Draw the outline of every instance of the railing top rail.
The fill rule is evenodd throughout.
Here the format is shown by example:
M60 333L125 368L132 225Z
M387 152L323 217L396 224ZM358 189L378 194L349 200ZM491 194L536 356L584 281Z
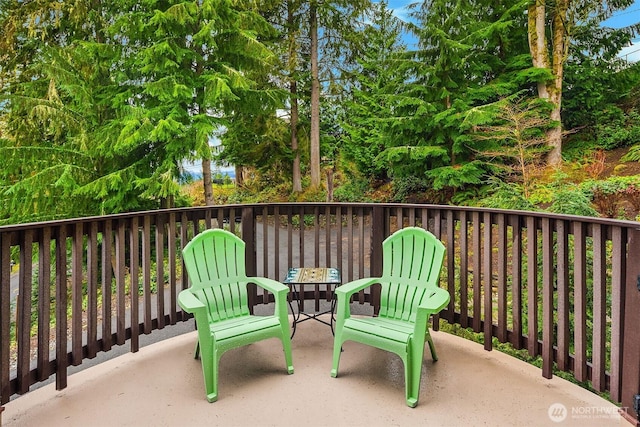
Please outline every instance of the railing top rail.
M276 202L273 203L235 204L174 208L159 210L141 211L90 217L74 218L31 223L24 223L0 226L0 233L42 228L49 227L57 227L81 223L89 223L97 221L119 220L145 216L155 216L188 212L202 212L212 209L235 209L273 207L311 207L322 206L335 207L368 208L378 207L389 208L447 210L522 216L538 218L547 218L559 220L578 221L586 223L610 225L640 230L640 222L635 221L561 214L539 211L525 211L478 207L428 204L384 203L352 203L330 202Z

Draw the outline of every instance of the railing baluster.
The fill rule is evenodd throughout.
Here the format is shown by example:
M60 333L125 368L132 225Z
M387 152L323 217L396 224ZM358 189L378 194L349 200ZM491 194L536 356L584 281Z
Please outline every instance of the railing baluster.
M447 289L450 295L450 299L447 311L440 316L444 316L449 323L453 323L454 319L455 309L458 298L456 294L456 276L454 272L456 271L456 253L455 236L454 213L453 211L447 211L446 216L446 246L447 250L445 250L447 271Z
M67 387L67 308L68 303L67 298L67 235L65 226L59 226L56 238L56 343L56 390L61 390Z
M8 402L12 393L10 387L10 346L11 342L10 338L11 298L11 239L14 233L0 233L0 270L2 273L0 276L0 337L0 406Z
M130 254L129 258L130 280L130 297L131 305L130 309L131 313L131 351L136 353L139 349L139 337L140 333L139 326L139 280L140 248L140 241L138 221L138 217L132 217L129 230L129 242Z
M538 235L534 217L527 217L527 269L528 273L527 282L527 320L528 330L527 335L528 351L530 356L534 356L538 355L538 267L537 263L538 257Z
M168 266L169 268L169 321L172 326L177 323L177 293L176 274L177 270L176 261L177 256L176 251L177 236L176 235L176 213L170 213L169 216L167 235ZM235 220L230 217L231 224Z
M569 370L570 364L569 352L570 344L570 298L569 259L569 245L568 222L563 220L556 221L557 245L557 266L556 270L557 280L557 296L558 302L557 313L557 346L558 350L557 355L557 360L558 368L563 371Z
M51 273L50 269L51 261L51 246L51 228L45 227L42 231L39 241L38 259L38 342L37 369L38 373L37 377L39 381L47 380L50 374L49 362L50 344L51 338L50 334L51 312L50 308L51 302L50 296L51 282Z
M92 358L96 357L98 350L97 338L98 324L98 261L99 257L98 244L98 226L97 222L93 221L89 225L89 232L87 242L87 311L87 357Z
M354 267L353 262L354 245L353 236L353 207L349 206L347 209L347 246L349 255L347 261L348 275L343 275L343 281L350 281L354 280L354 275L353 271Z
M481 262L482 258L481 249L481 227L480 212L472 212L473 224L472 236L473 244L473 330L476 332L481 332L482 328L481 324L482 318L482 266Z
M492 287L493 265L492 225L491 218L491 213L485 212L483 215L483 223L484 227L483 232L483 265L482 278L484 297L484 308L483 312L484 328L484 348L487 350L492 350L493 322L493 291Z
M117 221L117 228L115 236L115 250L116 266L115 270L116 282L116 341L117 345L123 345L126 340L126 316L127 312L126 307L125 276L125 224L123 220ZM160 280L158 280L158 295L162 295L162 289Z
M593 232L593 331L592 383L594 388L599 391L604 391L606 384L605 374L606 366L606 322L607 275L605 258L606 252L605 236L601 225L594 225Z
M522 226L520 216L511 215L512 229L512 261L511 270L512 284L511 288L512 306L512 338L511 342L517 350L522 348L523 326L522 312L523 306L522 283L522 253L523 247L522 243L523 235Z
M497 244L498 248L497 259L497 269L498 313L497 324L498 328L497 337L499 341L503 343L507 341L507 329L508 325L507 316L507 242L507 228L506 219L504 214L498 214Z
M71 338L72 340L72 365L77 366L81 364L83 359L82 351L83 341L83 310L82 306L83 292L83 262L84 242L83 223L78 223L73 227L72 252L71 268L72 304Z
M550 218L542 218L542 253L543 267L542 278L543 282L542 297L543 322L542 353L543 362L542 371L542 375L546 378L552 378L554 338L553 328L554 328L554 296L553 275L554 271L553 254L553 232Z
M574 243L574 356L575 360L574 365L574 376L579 381L586 381L588 376L586 351L587 339L587 299L586 256L587 258L585 227L583 223L575 221L573 225Z
M615 401L621 401L623 358L623 326L624 312L625 290L628 252L627 251L627 235L626 230L620 227L613 227L612 234L612 247L611 270L612 279L611 284L612 288L611 295L611 346L610 388L610 397Z
M459 288L460 296L460 323L463 328L469 327L469 311L468 302L469 277L468 273L469 265L468 230L467 211L461 211L460 214L459 248L460 264L459 270L460 280ZM451 252L450 247L447 252ZM452 318L454 313L451 313Z
M102 313L102 329L103 351L109 351L112 347L112 306L111 302L112 294L112 245L113 239L112 220L107 220L104 224L104 229L102 235Z
M148 215L143 218L142 241L142 267L143 289L144 313L144 319L143 330L145 334L149 334L152 332L151 293L151 219Z
M29 375L30 370L31 312L32 282L32 272L33 230L25 230L21 236L20 268L19 273L19 284L17 312L16 318L18 323L17 326L17 367L18 393L21 394L28 392L30 384Z
M164 215L156 215L155 240L155 249L156 271L156 283L157 291L156 295L157 305L157 312L156 317L158 325L158 329L163 329L165 326L165 300L164 277L164 260L165 234L166 236Z

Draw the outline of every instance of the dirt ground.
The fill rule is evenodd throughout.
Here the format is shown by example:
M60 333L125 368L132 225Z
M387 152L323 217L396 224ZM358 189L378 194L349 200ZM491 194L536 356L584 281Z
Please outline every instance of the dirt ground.
M629 147L622 147L606 152L605 169L603 173L603 177L613 176L611 175L625 176L640 175L640 162L635 161L627 162L622 162L621 158L629 151Z

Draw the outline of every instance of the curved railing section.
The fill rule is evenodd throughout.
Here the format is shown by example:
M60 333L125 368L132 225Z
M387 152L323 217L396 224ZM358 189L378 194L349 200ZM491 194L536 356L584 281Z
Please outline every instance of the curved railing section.
M627 408L633 408L640 388L640 334L635 330L640 320L640 223L542 213L431 205L310 203L275 204L233 205L176 209L0 227L0 404L55 375L57 389L66 388L68 368L127 342L132 352L138 351L140 336L187 319L176 303L177 293L189 284L180 258L181 250L193 235L206 228L224 227L241 236L247 244L247 273L283 280L288 267L303 266L340 268L344 282L381 273L381 242L396 229L407 226L422 226L440 238L448 249L440 286L448 290L452 300L439 318L483 334L486 350L491 350L495 339L542 359L542 375L550 379L555 369L569 373ZM376 287L360 293L353 303L377 305ZM302 295L309 305L329 297L321 287ZM251 304L270 303L270 296L251 289ZM628 409L630 419L638 415Z

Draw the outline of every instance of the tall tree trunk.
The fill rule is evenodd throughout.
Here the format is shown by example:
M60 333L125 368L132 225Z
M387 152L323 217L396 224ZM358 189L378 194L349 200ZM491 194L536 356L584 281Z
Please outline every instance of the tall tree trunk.
M211 160L207 158L203 158L202 162L203 182L205 205L210 206L214 205L212 179L211 164Z
M298 144L298 121L299 115L298 108L297 89L297 85L295 81L291 81L291 86L291 124L290 122L291 130L291 148L294 154L292 177L293 191L298 193L302 192L300 154Z
M556 166L562 164L562 158L561 154L562 146L561 102L562 98L564 64L568 55L569 35L567 32L567 13L570 0L556 0L555 11L553 21L553 38L552 53L553 61L552 65L553 81L549 83L550 100L553 106L550 117L553 123L553 127L547 131L547 138L548 144L551 148L547 158L549 165Z
M290 89L291 114L290 118L291 136L291 147L294 157L292 168L292 181L293 191L298 193L302 192L300 162L300 154L298 146L298 121L299 117L297 87L296 77L297 61L297 44L295 34L296 29L294 19L294 6L291 0L287 2L288 12L289 51L289 67Z
M204 201L206 206L210 206L214 205L211 166L211 149L209 145L209 135L204 135L199 132L196 132L196 147L200 149L203 154L202 159L202 171L203 181ZM195 95L195 104L197 113L200 113L204 102L204 88L201 87L196 90ZM196 75L198 76L202 75L204 67L203 63L199 61L196 65ZM200 52L198 53L202 54L201 47L196 47Z
M316 1L310 1L310 32L311 54L311 102L310 135L310 160L311 186L314 190L320 186L320 90L318 66L318 33L317 10L317 5Z
M547 164L551 166L557 166L561 164L562 135L561 110L563 69L567 54L568 41L567 26L567 12L570 0L558 0L551 6L552 22L551 34L552 38L552 52L550 57L546 35L547 9L545 0L537 0L528 7L528 31L530 51L534 67L548 69L553 76L551 80L538 82L538 96L548 101L552 107L549 117L552 123L552 127L546 131L546 140L550 150L547 156Z
M242 166L236 165L235 166L235 181L236 187L242 187L244 184L244 178L243 173L244 169Z

